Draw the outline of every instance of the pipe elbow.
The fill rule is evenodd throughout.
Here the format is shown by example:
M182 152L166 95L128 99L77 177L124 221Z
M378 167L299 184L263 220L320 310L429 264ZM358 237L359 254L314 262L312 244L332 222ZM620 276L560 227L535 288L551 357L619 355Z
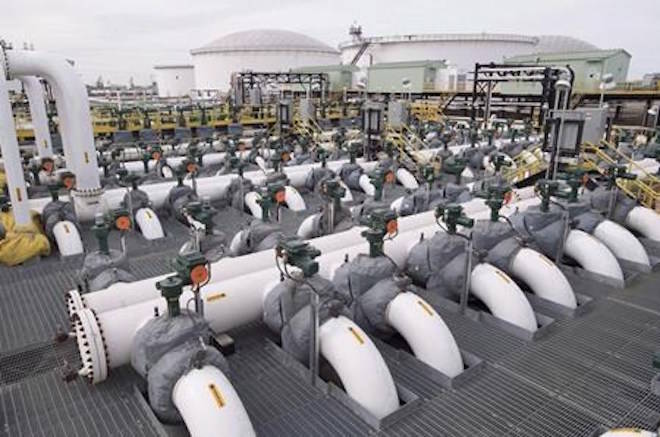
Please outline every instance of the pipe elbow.
M593 230L593 236L595 237L607 246L617 258L626 260L645 265L650 266L648 255L642 245L632 233L622 226L610 220L604 220Z
M625 218L625 225L630 228L638 232L647 238L656 241L660 241L660 215L647 207L637 206L632 209Z
M374 196L375 194L375 188L373 184L371 182L368 175L363 173L359 178L358 182L360 187L363 191L363 192L369 196Z
M577 230L571 230L568 235L564 245L564 253L572 258L580 264L585 270L621 281L624 280L623 272L616 258L608 248L596 238L583 231Z
M403 168L399 168L396 172L396 176L398 181L407 189L415 189L419 188L419 184L415 178L407 169Z
M256 436L254 429L246 410L238 394L226 376L214 366L206 365L200 369L194 368L180 378L176 383L172 391L172 400L182 417L191 437L209 437L216 436L219 430L229 436L243 437Z
M285 188L285 201L290 210L297 212L306 210L306 205L304 200L298 190L292 186L288 185Z
M161 224L155 212L150 208L141 208L135 212L135 220L143 236L148 240L154 240L164 238L164 232Z
M538 324L532 307L522 291L512 279L502 271L487 263L482 263L475 266L471 274L470 291L485 304L493 315L498 318L531 332L536 332Z
M298 229L297 234L300 238L307 239L311 238L313 234L315 221L319 214L314 214L307 217L301 224Z
M66 220L64 220L57 223L53 228L53 235L61 255L64 256L70 256L82 254L84 251L82 241L78 230L74 224Z
M452 378L461 373L464 367L462 357L457 344L451 332L442 319L432 307L420 297L410 292L404 292L396 296L388 305L386 309L386 318L388 323L398 332L402 335L411 348L415 356L421 361Z
M252 191L244 194L244 204L245 206L255 218L259 219L263 219L263 214L261 206L258 204L258 200L262 197L256 192Z
M322 355L332 366L337 373L348 395L377 418L383 418L398 409L399 401L396 388L388 367L380 353L366 333L353 322L344 316L340 316L328 319L320 328L320 351Z

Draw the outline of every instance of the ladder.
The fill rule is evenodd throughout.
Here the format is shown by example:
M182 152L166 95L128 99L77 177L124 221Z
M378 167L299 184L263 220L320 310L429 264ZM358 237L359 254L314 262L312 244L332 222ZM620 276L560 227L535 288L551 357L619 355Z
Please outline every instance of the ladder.
M617 149L615 145L603 140L597 145L588 142L582 145L580 158L584 169L590 171L596 171L605 176L608 166L613 165L625 165L628 171L639 175L635 180L616 180L617 185L624 193L637 200L641 204L649 208L654 209L660 207L660 179L656 176L649 173L629 157Z

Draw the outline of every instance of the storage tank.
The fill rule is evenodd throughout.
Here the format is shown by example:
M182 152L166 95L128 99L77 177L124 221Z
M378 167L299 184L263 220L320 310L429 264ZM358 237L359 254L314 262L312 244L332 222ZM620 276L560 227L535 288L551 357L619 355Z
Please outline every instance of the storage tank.
M189 96L194 86L194 67L191 65L159 65L154 66L155 76L158 92L158 96L162 98L178 97Z
M295 32L283 30L250 30L230 34L213 41L206 45L191 51L195 72L195 88L200 89L217 89L226 92L230 86L231 73L248 71L269 72L285 72L294 68L321 65L339 64L340 60L339 51L311 37Z
M353 40L339 44L343 64L350 64L358 53L362 52L356 65L362 68L375 64L424 60L443 60L456 68L456 72L448 73L455 75L473 71L475 63L502 62L502 58L531 53L542 53L562 51L591 50L597 48L589 43L575 38L558 35L533 36L513 34L479 33L463 34L421 34L363 37L359 26L353 26L350 32Z

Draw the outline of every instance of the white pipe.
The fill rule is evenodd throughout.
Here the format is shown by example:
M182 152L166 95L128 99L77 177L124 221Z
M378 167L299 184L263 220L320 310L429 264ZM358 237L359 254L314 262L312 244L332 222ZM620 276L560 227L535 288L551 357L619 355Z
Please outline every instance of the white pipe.
M89 107L89 102L86 88L75 70L67 60L59 56L33 51L7 50L6 55L9 68L9 73L12 77L29 76L40 76L57 88L63 103L66 123L70 124L70 129L62 139L71 152L71 162L66 163L73 169L76 176L76 183L77 191L84 192L101 188Z
M156 213L150 208L139 208L135 214L135 220L143 236L148 240L152 240L159 239L164 237L164 231Z
M238 394L228 379L220 370L213 366L205 365L201 369L193 368L181 377L176 383L172 391L172 401L181 415L191 437L215 437L220 433L227 436L238 437L256 436L255 432L247 412Z
M385 313L387 322L399 333L403 336L417 358L435 369L452 378L461 373L464 367L460 351L451 332L442 319L432 307L420 297L410 292L399 293L388 305Z
M393 201L390 205L390 209L391 209L397 213L397 215L399 215L404 200L404 196L401 196Z
M287 184L285 187L285 201L289 209L293 211L298 212L306 210L306 205L304 200L296 188Z
M258 219L263 219L263 212L261 207L258 202L261 198L260 194L256 192L252 191L244 194L244 204L248 209L253 216Z
M660 215L647 207L637 206L632 209L625 218L625 225L630 228L638 232L647 238L657 241L660 241Z
M354 200L352 193L350 189L343 181L339 180L339 184L343 189L344 187L345 193L344 195L341 199L341 201L346 203L351 202Z
M241 230L235 234L230 243L230 247L229 248L231 253L236 254L239 249L241 243L242 237L244 230Z
M67 300L70 314L85 307L92 308L97 314L114 309L157 298L161 295L155 287L155 282L164 279L167 275L155 277L131 283L117 283L105 289L82 295L75 289L67 292ZM264 269L270 268L273 264L272 250L268 250L233 258L225 257L211 265L211 281L218 282ZM438 229L433 211L399 218L399 234L396 239L385 244L389 251L401 249L402 263L407 255L408 246L417 242L422 231L426 236L433 235ZM357 226L346 231L312 239L311 243L324 254L340 250L355 253L367 252L368 248L360 234L366 228ZM470 216L476 218L478 214L487 214L489 210L481 199L475 199L462 204L465 213ZM533 194L533 188L516 191L519 198L526 199ZM230 248L233 252L240 242L242 230L236 234L232 240ZM509 210L515 209L516 202L508 205ZM360 251L352 252L356 247L360 247ZM335 270L329 270L328 275L332 274ZM343 256L337 262L343 262ZM322 270L325 264L321 264Z
M45 94L44 89L39 80L33 76L25 76L20 78L25 90L28 100L37 153L40 158L52 158L53 154L51 138L49 128L45 102Z
M616 258L608 248L596 238L580 230L570 230L564 245L564 253L572 258L580 264L585 270L622 281L624 280L623 272Z
M84 252L82 241L78 231L74 224L65 220L63 221L57 222L53 228L53 235L60 253L63 256L69 256L81 254Z
M23 172L23 168L16 135L16 130L10 102L6 79L5 65L2 55L2 51L0 48L0 151L2 154L7 186L12 206L12 211L16 225L21 226L26 226L30 224L30 216L27 192Z
M370 338L363 332L359 326L344 316L328 319L320 328L320 353L333 367L341 380L347 394L372 414L380 419L396 411L399 407L399 401L395 385L389 370L384 360Z
M597 225L592 234L599 240L604 243L617 258L626 260L645 265L650 267L650 262L647 254L643 246L632 233L620 225L610 220L605 220Z
M413 190L419 188L419 184L415 178L407 169L403 168L398 168L396 172L396 176L398 181L407 189L411 189Z
M535 332L539 327L532 307L522 291L510 277L500 270L490 264L480 263L475 266L472 272L470 286L471 293L480 299L488 308L494 316L531 332Z
M363 192L369 196L374 196L375 192L375 188L374 186L371 182L369 176L365 173L363 173L359 178L359 185L363 191Z
M608 431L600 435L600 437L658 437L657 433L649 431L636 428L622 428Z
M511 263L511 271L514 276L524 281L533 291L537 295L545 299L573 309L577 307L577 301L573 290L570 284L562 272L555 264L542 254L528 248L521 248L514 257Z
M318 213L309 216L302 222L298 229L297 233L298 237L305 239L309 239L311 236L314 229L314 222L319 215Z

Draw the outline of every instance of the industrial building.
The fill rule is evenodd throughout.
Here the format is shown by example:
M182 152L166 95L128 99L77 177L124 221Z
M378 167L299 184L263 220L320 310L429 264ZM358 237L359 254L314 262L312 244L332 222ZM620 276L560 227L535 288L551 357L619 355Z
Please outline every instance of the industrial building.
M283 30L250 30L226 35L191 51L195 73L195 86L197 90L216 90L227 91L230 87L231 74L235 72L252 71L267 71L271 72L288 71L293 68L318 65L339 64L340 59L339 51L313 38L299 33Z
M372 65L368 67L367 86L367 91L376 93L407 92L418 93L436 90L436 79L440 71L446 68L444 61L410 61L408 62L400 62L380 63Z
M564 66L568 65L573 71L575 76L573 88L576 92L597 91L604 77L611 75L612 80L617 83L626 81L631 60L631 56L625 49L614 49L610 50L570 51L546 53L534 53L509 57L505 57L504 62L510 64L531 64L545 66L560 65ZM516 84L516 91L527 92L534 89L532 85Z
M309 73L324 73L328 75L329 86L328 86L327 91L334 92L341 92L346 89L348 90L353 89L355 82L355 76L360 70L359 68L353 65L335 64L333 65L309 66L293 69L292 72Z
M155 79L158 91L159 98L168 98L190 96L192 91L195 87L194 74L194 67L191 65L160 65L154 66L155 74Z

